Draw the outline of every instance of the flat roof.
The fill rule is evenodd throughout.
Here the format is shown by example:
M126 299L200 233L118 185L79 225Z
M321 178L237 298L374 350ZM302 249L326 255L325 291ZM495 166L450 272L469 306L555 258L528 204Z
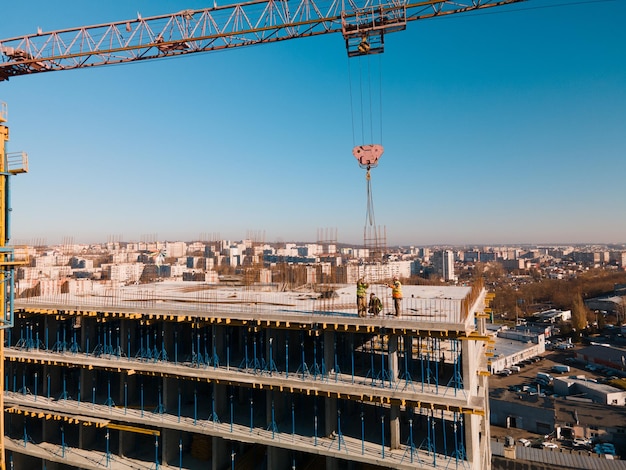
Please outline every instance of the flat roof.
M223 286L195 281L167 281L124 286L116 286L94 283L93 291L81 293L58 293L15 299L16 308L37 308L42 306L76 310L136 311L172 315L186 315L219 314L227 317L229 313L254 314L272 317L277 316L320 315L340 318L357 317L355 284L315 285L316 289L302 289L280 292L270 286ZM462 331L473 325L473 318L463 318L463 301L471 292L472 287L404 285L401 317L387 316L395 311L391 291L385 284L371 284L368 291L376 294L383 302L383 314L378 317L403 321L422 322L432 324L457 324Z

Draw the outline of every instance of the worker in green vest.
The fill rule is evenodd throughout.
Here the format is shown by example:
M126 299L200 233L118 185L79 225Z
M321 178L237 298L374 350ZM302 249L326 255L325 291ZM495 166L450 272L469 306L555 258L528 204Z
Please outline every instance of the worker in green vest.
M367 310L367 300L366 296L369 285L365 282L362 277L357 280L356 290L357 292L357 309L359 317L365 317Z

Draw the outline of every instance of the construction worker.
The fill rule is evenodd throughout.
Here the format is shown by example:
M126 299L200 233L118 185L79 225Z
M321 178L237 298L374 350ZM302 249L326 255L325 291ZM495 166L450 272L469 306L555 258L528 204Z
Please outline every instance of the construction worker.
M356 290L357 296L357 309L359 317L365 317L367 310L367 300L366 296L369 285L365 282L362 277L357 280Z
M392 297L394 301L395 313L395 317L400 315L402 300L402 286L397 276L393 276L393 284L387 284L387 288L388 287L392 289Z
M376 316L377 315L381 312L382 308L382 304L381 300L377 297L376 297L374 293L371 293L370 296L368 312L371 313Z

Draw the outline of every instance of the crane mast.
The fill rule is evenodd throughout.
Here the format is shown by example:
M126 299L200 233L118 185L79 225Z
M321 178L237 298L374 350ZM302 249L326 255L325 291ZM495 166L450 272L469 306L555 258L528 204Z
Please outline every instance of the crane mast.
M200 52L206 52L340 32L344 36L349 56L383 52L384 34L404 30L407 22L517 3L525 0L487 0L423 1L411 3L395 0L385 3L373 4L368 0L255 0L248 2L197 10L185 10L172 14L142 18L139 13L134 19L48 32L38 31L31 35L0 40L0 82L16 76L162 58Z

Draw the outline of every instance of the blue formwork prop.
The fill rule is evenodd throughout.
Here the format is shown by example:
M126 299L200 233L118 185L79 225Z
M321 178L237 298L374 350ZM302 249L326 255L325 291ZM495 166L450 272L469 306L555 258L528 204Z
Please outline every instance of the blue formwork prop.
M208 354L206 354L206 331L203 337L204 341L203 350L201 347L201 334L199 330L199 326L196 322L196 335L195 349L192 342L192 365L199 368L202 367L207 367L209 358Z
M153 468L156 470L157 470L161 467L160 466L158 455L159 444L158 441L158 437L159 436L155 435L155 462L153 466L150 467Z
M28 443L36 444L35 443L35 442L29 434L28 434L26 426L26 420L24 419L23 431L23 435L24 447L26 447Z
M157 346L157 338L158 334L155 327L155 329L153 333L153 346L151 352L152 359L156 362L159 360L161 353L158 349Z
M77 335L76 328L74 328L72 334L72 341L69 348L70 352L74 354L81 352L81 349L77 341Z
M140 342L140 346L135 355L135 358L144 361L149 361L153 360L156 361L153 356L153 351L150 345L150 332L148 328L141 328L139 335Z
M105 449L105 453L104 457L100 460L99 464L103 464L103 460L106 468L109 468L111 464L111 460L110 443L110 432L108 428L106 429L105 440L106 445Z
M338 361L337 338L337 334L335 331L333 340L334 346L334 367L332 372L334 373L335 378L335 382L338 382L338 378L341 373L340 367Z
M169 359L165 346L164 332L162 329L161 334L161 346L160 350L157 351L155 360L159 360L165 362L167 362ZM155 345L156 343L156 331L155 333Z
M370 363L370 368L366 374L366 378L371 378L371 385L373 386L375 382L376 378L377 375L375 370L374 355L373 337L371 337L369 341Z
M391 388L393 384L392 379L389 373L385 367L385 363L384 336L384 328L382 328L380 336L381 338L381 345L380 349L381 359L381 369L376 379L381 381L381 385L384 389L386 381L389 381L389 385ZM388 355L388 349L387 352Z
M158 402L157 406L153 411L154 414L161 414L161 415L165 413L166 409L163 403L162 398L162 394L161 387L159 384L158 391Z
M65 339L66 335L66 333L64 325L62 327L62 339L60 338L61 332L57 329L56 337L56 341L52 348L53 353L54 352L60 352L62 353L67 351L68 349L68 345Z
M454 412L453 430L455 449L445 468L447 469L453 462L456 470L461 466L464 468L469 468L466 455L464 443L463 416L459 412Z
M404 382L404 390L407 390L410 386L414 393L416 392L410 372L410 368L411 364L410 359L412 359L412 352L413 336L403 336L403 351L404 369L400 376L396 386L396 391L399 387L403 380Z
M364 416L363 405L361 404L360 420L361 422L361 454L364 455L365 447L365 433L364 420Z
M61 436L61 457L64 458L65 458L65 449L66 449L64 433L64 426L62 425L60 426Z
M324 377L323 368L323 358L322 361L322 367L320 367L317 361L317 350L318 338L316 335L313 339L313 364L311 373L316 381L319 375L322 379Z
M209 363L215 369L219 367L220 363L219 357L217 353L216 336L216 327L214 324L212 327L212 353L210 358Z
M244 333L244 357L241 362L238 368L241 370L248 371L249 360L248 349L248 337L246 333Z
M64 373L62 382L63 384L63 389L61 394L59 395L58 399L59 401L63 400L67 400L71 398L67 391L66 384L66 377Z
M268 343L269 341L269 357L268 361L264 364L263 372L268 374L271 375L275 372L278 373L278 370L273 358L273 338L269 338Z
M401 460L402 463L407 456L407 452L409 455L410 463L414 462L415 457L417 457L418 462L422 463L413 441L413 420L411 417L409 420L409 435L407 439L405 451Z
M255 374L261 371L262 369L262 365L259 359L258 360L257 349L257 335L256 332L253 336L253 357L251 361L248 365L248 368L253 370Z
M214 389L211 396L211 412L209 417L209 421L213 422L215 424L219 424L220 422L219 418L217 412L216 414L215 404Z
M344 437L342 433L341 426L341 410L337 409L337 432L332 432L330 437L333 439L330 444L329 448L333 446L335 439L337 442L337 450L340 451L342 450L342 444L344 449L347 454L347 448Z
M30 390L28 388L26 384L25 370L23 370L22 373L22 387L17 391L20 393L22 393L22 395L26 395L30 394Z
M305 346L304 333L301 333L301 364L297 370L295 375L302 375L302 380L311 375L307 364L305 360Z
M438 359L436 359L436 349L438 346L438 341L434 338L419 338L419 347L420 361L422 373L422 393L424 390L424 384L434 385L438 391ZM424 342L426 339L426 344L424 347ZM424 352L424 348L426 348L426 352Z
M208 334L205 327L205 329L203 333L203 344L202 361L205 368L211 365L211 357L208 351Z
M465 397L465 393L462 375L461 350L459 340L453 339L455 340L451 340L452 349L451 354L452 354L453 368L453 374L449 381L448 380L447 389L444 393L444 396L450 389L454 389L454 396L457 396L458 391L461 391Z
M107 398L104 403L104 405L108 406L110 409L115 406L115 403L111 395L111 388L110 377L107 381Z
M271 431L272 433L272 439L274 439L275 435L275 434L279 432L275 419L275 418L274 395L272 391L271 408L271 420L269 424L268 423L267 431Z
M435 425L433 417L431 415L427 415L427 436L422 442L419 447L419 449L425 450L428 454L433 456L433 463L436 467L436 451L434 435Z
M33 325L30 323L28 323L20 329L20 338L17 342L15 347L19 349L26 350L36 350L43 349L43 342L42 344L38 337L38 332L36 333L36 337L33 337ZM7 346L11 347L11 329L7 329Z
M230 404L230 430L231 434L233 432L234 412L234 404L233 400L234 398L232 388L231 386L229 398ZM194 423L195 425L195 420Z

